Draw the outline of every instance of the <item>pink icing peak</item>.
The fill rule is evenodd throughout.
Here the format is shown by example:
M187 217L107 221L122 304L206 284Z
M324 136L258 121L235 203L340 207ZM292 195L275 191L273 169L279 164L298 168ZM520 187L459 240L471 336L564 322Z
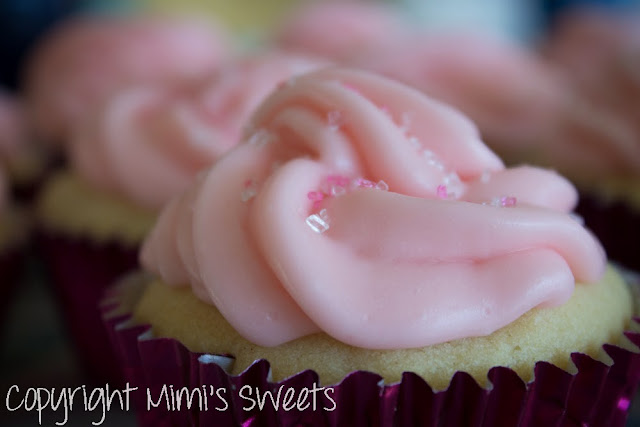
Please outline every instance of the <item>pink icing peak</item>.
M212 164L229 149L241 141L242 127L252 111L283 79L318 67L325 62L306 57L273 52L242 58L227 64L215 73L205 78L180 80L172 83L138 85L121 90L112 95L100 110L91 115L91 120L74 129L69 149L73 165L85 179L100 188L117 193L125 198L151 210L158 210L174 195L185 189L199 171ZM270 137L267 132L254 134L253 145L266 144Z
M227 35L213 23L191 19L171 19L156 17L146 17L84 16L64 21L48 35L36 48L27 67L26 84L30 112L38 133L48 141L65 142L73 125L84 120L86 112L97 108L109 95L126 86L170 81L176 79L201 77L213 71L229 53Z
M276 91L256 110L251 123L271 135L272 143L259 147L242 143L216 164L194 189L172 202L142 248L141 259L145 267L162 275L172 285L186 284L176 279L187 276L198 296L215 305L242 336L259 345L274 346L321 330L347 344L368 348L412 348L493 332L535 307L563 304L571 294L576 281L592 282L602 275L606 258L596 239L566 213L576 204L576 190L565 180L553 172L527 167L508 169L482 144L474 127L456 111L398 83L361 71L329 68L298 77L295 84ZM407 141L407 134L393 118L405 112L411 112L410 131L448 167L444 170L424 166L428 162ZM247 204L237 198L248 177L261 183L260 190ZM346 119L339 131L327 129L326 113L338 108ZM391 114L385 115L378 106L383 99ZM361 88L357 93L344 87L344 81ZM485 203L498 195L498 206ZM333 195L328 189L345 189ZM441 184L447 177L452 184ZM273 162L281 163L274 171Z

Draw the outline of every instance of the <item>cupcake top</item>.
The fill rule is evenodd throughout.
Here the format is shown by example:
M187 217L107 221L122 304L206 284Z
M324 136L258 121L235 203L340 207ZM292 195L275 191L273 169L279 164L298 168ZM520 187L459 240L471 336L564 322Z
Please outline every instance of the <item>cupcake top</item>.
M466 337L490 334L535 307L563 304L570 296L576 281L593 282L603 274L605 257L596 239L566 213L576 204L576 189L555 173L530 167L508 168L481 142L474 124L455 110L399 83L365 72L346 69L325 69L302 76L270 96L254 114L246 140L225 156L190 189L167 205L140 253L143 265L173 285L190 283L195 294L215 306L241 335L260 346L273 346L321 331L347 344L374 349L419 347Z
M25 87L28 98L30 113L38 135L48 141L61 142L68 136L70 124L78 122L84 113L103 100L106 95L123 86L137 82L162 81L166 79L202 76L212 71L227 54L228 44L222 32L209 24L192 20L170 20L158 18L130 17L83 17L65 22L52 32L36 49L27 67L25 78Z
M376 49L388 40L406 32L399 13L393 7L376 2L348 1L315 1L305 3L282 22L280 30L276 36L276 43L281 47L323 56L337 60L349 60L365 51Z
M105 190L120 194L139 205L155 211L190 183L198 171L211 164L240 140L242 126L256 106L277 86L293 76L317 67L324 62L310 58L272 52L232 61L206 79L177 81L172 84L147 84L126 88L116 93L85 123L78 125L74 130L69 148L72 165L90 183Z

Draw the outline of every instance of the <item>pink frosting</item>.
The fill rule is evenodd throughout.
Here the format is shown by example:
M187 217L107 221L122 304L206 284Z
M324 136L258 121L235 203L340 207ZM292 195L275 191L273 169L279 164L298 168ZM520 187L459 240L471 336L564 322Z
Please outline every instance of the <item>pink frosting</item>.
M640 50L640 14L623 14L597 8L582 7L572 9L560 18L542 47L544 54L555 63L560 64L570 72L573 79L581 79L590 80L597 77L602 64L607 63L618 56L631 53Z
M561 158L562 166L573 163L589 170L589 174L604 174L608 175L640 178L640 15L607 13L597 9L579 9L563 17L544 46L546 55L566 77L581 105L565 113L563 128L573 132L566 144L576 152L578 158Z
M590 174L640 170L640 145L632 131L615 115L605 113L579 91L572 79L525 48L483 36L467 34L441 34L437 35L413 36L414 50L401 49L408 41L400 38L379 53L360 59L359 65L407 83L458 108L476 122L483 136L493 148L512 157L527 158L533 154L537 159L575 176L588 169Z
M70 125L79 122L84 114L115 90L128 84L178 78L202 76L214 69L226 55L228 49L226 40L220 30L207 23L190 20L171 20L155 18L141 18L85 17L66 22L49 35L36 50L28 65L26 77L26 87L33 121L40 136L49 141L63 141L68 135Z
M188 191L168 204L140 252L143 265L173 285L190 283L196 295L215 305L240 334L258 345L273 346L320 331L352 345L368 348L411 348L494 332L534 307L560 305L570 297L576 280L589 282L600 278L605 264L604 252L592 235L566 213L576 204L576 193L571 184L553 172L529 167L507 169L479 138L475 125L455 110L401 84L365 72L346 69L325 69L302 76L267 99L255 113L247 140L225 156Z
M281 29L277 35L277 43L283 47L319 55L338 60L348 60L366 50L376 49L387 40L405 32L399 13L390 6L381 4L377 2L353 1L334 1L309 1L293 12L282 24Z
M390 44L390 48L361 59L359 65L411 85L460 109L477 123L484 137L493 140L516 142L520 136L537 132L536 128L550 120L564 102L567 92L558 76L532 53L517 45L483 35L456 33L452 34L428 34L411 36L415 48L408 50L399 47L410 42L403 37Z
M118 193L142 206L158 211L173 196L185 188L192 180L198 171L213 163L241 139L242 126L256 106L279 84L294 76L320 66L323 62L311 58L275 53L242 58L224 66L212 76L202 80L169 84L144 85L124 89L112 96L93 117L74 131L69 148L72 164L83 177L100 188Z

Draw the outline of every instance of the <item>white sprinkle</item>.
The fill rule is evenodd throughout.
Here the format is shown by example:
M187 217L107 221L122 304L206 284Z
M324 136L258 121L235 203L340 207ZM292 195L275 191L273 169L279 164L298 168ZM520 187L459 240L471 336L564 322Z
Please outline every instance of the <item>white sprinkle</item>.
M327 120L330 130L335 131L339 129L344 123L342 115L339 111L335 110L327 113Z
M258 191L256 183L252 179L245 187L243 191L241 193L241 200L242 202L246 202L250 200L258 194Z
M317 214L313 214L306 218L306 223L311 229L317 233L321 234L329 229L329 219L325 208Z
M249 137L248 142L250 145L254 145L255 147L259 148L263 146L272 141L273 136L268 130L264 129L260 129L256 131Z
M389 187L387 183L385 181L381 180L376 184L376 189L378 189L384 191L388 191Z
M408 139L412 146L417 149L421 147L421 145L417 137L413 136L412 136L408 138Z
M435 157L435 153L433 151L426 149L422 151L422 153L424 157L425 157L428 159L432 159Z
M448 186L449 185L457 183L461 182L460 181L460 179L457 173L453 172L448 174L443 178L443 184Z
M404 112L401 116L401 121L400 128L403 132L407 132L410 128L411 124L412 114L408 112Z
M428 164L435 167L437 169L441 171L442 171L445 169L444 164L434 158L429 158L428 160Z
M336 185L332 185L330 191L329 195L330 194L333 196L341 196L345 194L346 194L346 188Z

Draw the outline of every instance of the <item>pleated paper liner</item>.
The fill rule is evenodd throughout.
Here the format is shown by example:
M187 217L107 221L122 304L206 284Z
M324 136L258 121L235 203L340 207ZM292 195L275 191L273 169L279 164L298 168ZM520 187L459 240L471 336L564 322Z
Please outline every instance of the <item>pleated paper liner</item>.
M606 249L608 257L635 271L640 271L640 209L635 209L628 204L621 200L606 200L583 192L580 196L580 202L576 211L584 220L587 227L593 231Z
M580 353L572 353L571 358L576 368L573 374L546 362L538 362L535 366L535 380L525 383L511 368L495 367L487 373L491 385L483 389L468 373L456 372L446 390L434 391L420 376L406 372L399 383L384 384L381 377L374 373L359 371L349 374L337 385L320 387L317 374L309 369L280 382L271 382L269 361L259 359L239 375L229 375L225 369L233 361L230 356L193 353L174 339L153 337L150 326L132 324L130 312L132 304L143 285L140 276L133 275L109 291L103 306L104 320L113 343L121 359L127 380L138 389L131 394L141 426L300 426L567 426L623 426L633 397L640 379L640 354L637 348L630 350L607 344L602 345L605 353L612 359L610 365ZM640 334L629 331L624 333L636 347L640 347ZM191 393L191 405L184 394L177 400L178 391ZM285 408L287 392L290 400Z
M123 275L137 267L138 248L119 244L115 242L97 243L86 238L60 235L42 230L36 237L37 249L58 300L65 323L79 360L86 374L88 383L102 385L109 383L113 386L121 386L124 382L124 377L117 362L117 357L110 343L99 309L99 302L107 288Z

